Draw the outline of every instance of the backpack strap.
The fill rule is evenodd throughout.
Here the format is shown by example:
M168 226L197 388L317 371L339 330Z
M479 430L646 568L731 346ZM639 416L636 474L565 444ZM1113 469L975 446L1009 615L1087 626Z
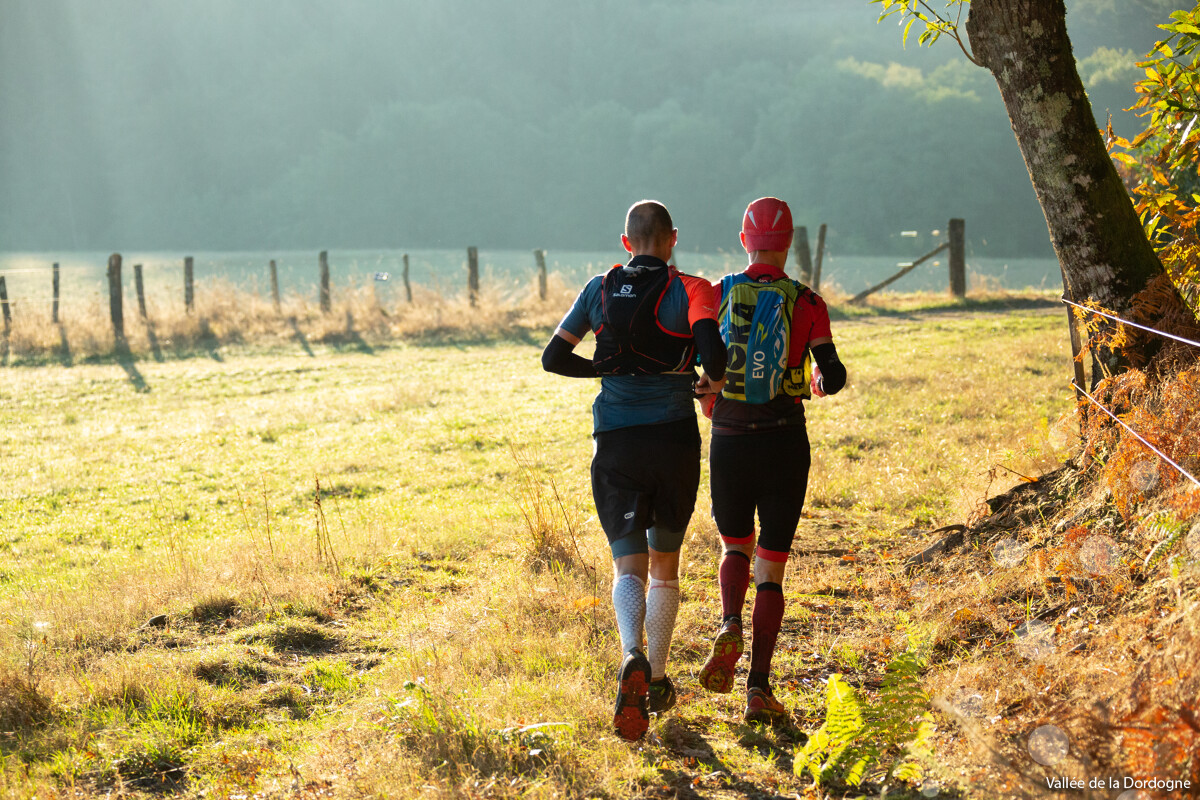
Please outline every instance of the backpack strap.
M680 339L691 339L692 337L690 330L685 333L680 333L669 329L663 325L660 312L662 304L670 291L673 282L678 281L682 284L681 272L673 265L667 265L668 273L669 277L666 285L663 289L656 304L654 311L655 322L660 331L672 337Z

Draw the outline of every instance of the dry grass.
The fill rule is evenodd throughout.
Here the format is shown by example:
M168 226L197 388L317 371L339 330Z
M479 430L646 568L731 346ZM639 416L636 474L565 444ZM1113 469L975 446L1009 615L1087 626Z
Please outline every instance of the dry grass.
M993 633L991 648L972 651L952 643L972 635L960 608L979 609L979 632L1016 621L1016 607L1048 591L1035 572L969 565L930 594L916 593L900 562L935 526L966 519L986 494L994 462L1030 475L1057 463L1056 422L1070 406L1061 313L965 314L961 306L839 320L834 329L852 381L843 394L809 407L815 459L807 513L786 582L789 604L774 675L797 726L769 732L742 724L740 695L706 696L694 685L719 613L716 568L720 548L703 489L685 546L681 607L671 664L682 694L678 710L657 721L640 749L611 736L606 721L618 647L609 604L608 552L593 515L587 474L592 383L542 374L537 342L303 350L294 337L280 340L291 354L224 351L209 359L138 361L144 392L122 366L109 363L9 368L0 391L0 513L7 522L0 592L1 711L19 722L20 737L0 744L8 760L0 770L0 792L23 795L388 796L768 796L812 791L789 771L792 748L823 718L822 680L835 670L870 691L913 621L949 621L930 687L1002 677L999 663L1036 677ZM940 744L948 765L966 751L947 737ZM314 504L315 477L321 481L322 534ZM145 627L156 614L168 614L167 627Z
M1200 491L1099 411L1085 406L1080 412L1084 438L1066 467L991 501L990 513L970 529L964 550L921 570L915 583L905 582L924 618L937 622L943 657L927 683L969 746L948 750L947 773L958 768L972 781L1005 786L1024 797L1045 795L1045 776L1064 775L1079 779L1114 778L1122 789L1126 778L1200 782L1200 735L1195 724L1200 673L1194 667L1197 644L1196 616L1200 600ZM1104 382L1096 394L1141 433L1193 471L1199 466L1192 417L1200 404L1200 364L1195 355L1167 347L1160 355L1154 381L1136 369ZM1070 754L1048 767L1035 762L1031 734L1042 725L1055 725L1070 741Z
M141 319L134 301L124 304L124 324L127 353L116 345L107 300L96 298L63 310L58 324L53 324L49 308L21 306L3 348L6 364L35 363L56 360L65 363L126 355L141 358L179 357L239 345L274 347L293 344L367 347L400 339L426 342L491 341L525 338L556 323L574 295L557 273L549 275L546 301L539 301L533 287L516 289L484 284L474 306L465 295L444 295L432 289L415 286L413 304L402 301L387 309L378 304L372 283L338 292L328 315L321 312L317 303L294 294L283 298L278 312L270 300L221 280L210 282L197 296L191 314L177 298L148 298L146 317Z

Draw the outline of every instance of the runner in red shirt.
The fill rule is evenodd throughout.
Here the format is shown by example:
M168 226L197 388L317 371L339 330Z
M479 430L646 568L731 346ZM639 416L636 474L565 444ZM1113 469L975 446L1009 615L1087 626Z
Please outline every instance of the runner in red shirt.
M777 284L790 299L789 332L785 372L775 397L760 403L726 397L734 386L751 375L744 351L731 346L725 392L712 394L705 410L713 420L710 455L712 510L725 548L719 571L723 619L711 656L700 672L700 682L711 691L728 692L733 688L735 667L743 651L742 612L750 577L751 557L756 552L753 573L757 589L752 612L752 639L745 720L770 723L786 719L788 711L774 696L769 683L770 664L784 612L783 583L785 567L805 498L810 457L803 402L810 394L820 397L840 391L847 377L833 344L827 307L819 295L787 278L783 270L794 230L788 205L772 196L751 202L744 216L741 242L749 257L748 269L715 285L719 293L738 284ZM731 321L745 320L763 300L747 303L745 292L737 310L726 296L718 294L719 320L728 346ZM810 352L817 365L809 379L807 372ZM759 523L757 552L754 527L756 510ZM713 390L702 379L697 391Z

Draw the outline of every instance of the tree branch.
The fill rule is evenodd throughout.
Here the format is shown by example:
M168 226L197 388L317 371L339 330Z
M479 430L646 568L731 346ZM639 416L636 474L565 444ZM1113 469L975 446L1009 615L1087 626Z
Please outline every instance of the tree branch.
M972 63L978 67L983 67L982 63L975 59L973 55L967 49L958 33L961 25L963 11L966 4L960 4L958 8L958 13L954 28L954 37L963 53Z
M920 6L924 8L938 22L937 26L944 32L949 34L956 42L967 59L978 67L983 67L982 63L976 59L963 42L959 31L964 4L960 3L958 9L958 15L955 22L951 23L948 18L944 18L928 4L927 0L918 0Z

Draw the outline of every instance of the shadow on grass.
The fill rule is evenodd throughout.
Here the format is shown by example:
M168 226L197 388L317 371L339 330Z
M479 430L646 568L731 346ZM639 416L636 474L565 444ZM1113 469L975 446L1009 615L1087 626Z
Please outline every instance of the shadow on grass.
M70 346L65 327L61 322L57 324L60 336L59 359L61 364L66 367L70 367L74 365L73 355Z
M1063 306L1057 298L1020 296L1001 297L959 300L947 298L941 301L934 301L930 305L912 308L894 308L845 304L829 307L831 321L852 321L875 317L912 320L933 316L974 312L996 312L1058 309Z
M0 674L0 724L7 733L0 737L0 760L19 756L29 746L26 738L39 728L51 723L55 714L54 702L50 696L39 689L36 683L16 670L5 668Z
M790 779L792 772L792 754L795 746L805 740L804 734L790 725L775 727L753 725L734 725L720 735L713 732L710 719L700 718L693 720L671 716L658 728L658 735L664 747L693 765L691 769L659 768L660 778L681 798L697 798L707 796L715 790L723 790L749 797L776 796L775 790L747 779L741 770L730 766L718 756L706 736L734 736L740 747L757 752L759 756L772 763ZM647 750L647 760L654 758Z
M224 359L219 350L220 342L216 334L212 331L207 318L202 317L199 322L199 333L198 342L212 359L220 363L224 363Z
M150 393L150 387L136 366L136 358L130 351L127 343L122 341L117 344L115 353L117 362L126 373L131 384L138 393Z
M334 345L349 345L359 352L375 356L376 351L370 344L365 341L359 332L355 329L352 313L347 309L345 316L345 328L343 332L323 336L322 342Z
M156 332L153 322L147 319L145 321L148 340L154 360L159 363L163 363L164 359Z
M484 331L465 329L449 325L441 325L406 334L387 337L373 344L367 342L357 330L352 314L347 310L344 328L323 334L315 340L338 351L356 350L371 355L399 344L415 347L451 347L461 350L478 346L531 345L543 346L549 339L555 328L544 326L529 327L507 322L494 329ZM307 343L292 317L289 321L296 337L310 354Z
M219 342L214 338L206 338L203 343L205 350L212 359L217 362L223 363L224 359L219 349Z
M460 349L476 346L496 346L514 344L544 346L549 340L553 332L552 328L531 329L527 328L517 328L495 332L489 334L458 331L448 328L440 330L431 330L421 335L405 339L409 345L417 347L455 347Z
M315 354L312 349L305 335L299 326L295 316L288 317L288 323L292 330L294 337L308 356L315 358Z

